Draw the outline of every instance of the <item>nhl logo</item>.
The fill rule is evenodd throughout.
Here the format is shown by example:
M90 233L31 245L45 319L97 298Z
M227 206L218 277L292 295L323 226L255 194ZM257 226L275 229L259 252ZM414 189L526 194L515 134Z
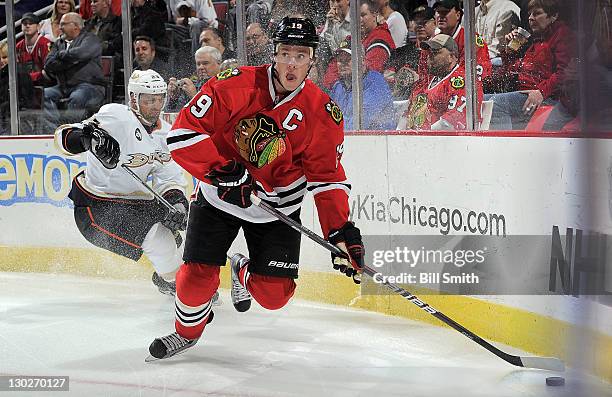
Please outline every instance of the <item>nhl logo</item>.
M138 141L142 141L142 134L139 128L136 128L135 132L135 136Z

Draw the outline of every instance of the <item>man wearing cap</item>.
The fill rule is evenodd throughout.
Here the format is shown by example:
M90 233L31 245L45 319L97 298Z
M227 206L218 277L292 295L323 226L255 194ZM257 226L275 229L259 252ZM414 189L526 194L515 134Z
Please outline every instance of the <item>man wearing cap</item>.
M389 87L382 74L376 71L370 70L366 70L363 79L363 97L362 112L363 118L362 129L367 130L386 130L395 128L393 113L393 99ZM352 94L352 77L351 48L350 39L342 43L336 54L336 61L339 75L339 79L333 86L330 95L331 99L342 109L344 116L344 124L345 130L353 130L354 126L352 122L354 113L353 109ZM360 45L362 52L364 48Z
M411 98L411 103L406 115L400 122L397 129L428 130L462 130L466 128L466 113L465 68L458 60L459 49L454 39L446 34L439 34L421 44L421 48L428 51L428 72L432 77L422 91L415 90ZM476 86L479 106L482 102L483 98L482 84L478 81Z
M437 29L442 33L451 36L454 40L458 48L458 60L460 64L465 65L464 46L464 29L461 25L461 21L463 13L460 0L442 0L436 2L432 7L435 13L435 18ZM491 75L492 67L489 55L487 44L479 35L476 35L476 51L477 67L476 65L478 79L480 80ZM429 81L431 76L427 75L427 67L428 53L422 52L419 59L419 74L424 81Z
M33 13L25 13L22 17L21 21L24 38L19 41L16 45L16 50L17 62L22 65L29 74L30 78L34 84L40 84L44 80L42 72L50 48L51 42L45 37L40 35L38 31L40 20L38 16Z

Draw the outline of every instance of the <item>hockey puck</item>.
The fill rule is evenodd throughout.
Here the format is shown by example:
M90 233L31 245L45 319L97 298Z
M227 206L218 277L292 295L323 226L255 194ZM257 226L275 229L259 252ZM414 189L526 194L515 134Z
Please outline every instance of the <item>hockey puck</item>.
M552 377L547 377L546 380L546 385L549 386L563 386L565 383L565 379L562 377L554 376Z

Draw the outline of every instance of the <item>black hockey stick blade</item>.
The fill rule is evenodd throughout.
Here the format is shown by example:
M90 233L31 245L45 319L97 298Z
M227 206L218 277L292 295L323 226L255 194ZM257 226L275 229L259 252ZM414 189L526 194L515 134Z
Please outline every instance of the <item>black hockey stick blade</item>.
M565 364L560 359L552 357L533 357L529 356L523 357L509 354L501 350L458 323L449 317L438 311L411 293L395 284L384 281L383 285L389 289L398 294L441 321L483 347L500 358L513 365L520 367L540 369L555 371L565 371ZM274 216L318 244L335 254L348 259L347 254L320 236L271 206L253 194L250 197L253 203L265 211ZM366 265L363 269L363 273L371 277L377 272Z

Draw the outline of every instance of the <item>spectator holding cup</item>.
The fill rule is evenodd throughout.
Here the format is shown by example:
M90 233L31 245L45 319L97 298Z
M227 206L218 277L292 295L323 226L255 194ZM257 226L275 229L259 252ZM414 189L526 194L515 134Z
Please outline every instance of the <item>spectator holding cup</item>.
M507 130L524 129L534 112L542 105L555 105L558 101L564 71L575 53L575 36L568 26L559 19L560 4L558 0L529 0L529 23L531 34L524 29L518 28L506 35L506 45L500 52L503 64L490 78L485 80L485 92L495 94L485 95L485 100L493 100L494 105L490 128Z

